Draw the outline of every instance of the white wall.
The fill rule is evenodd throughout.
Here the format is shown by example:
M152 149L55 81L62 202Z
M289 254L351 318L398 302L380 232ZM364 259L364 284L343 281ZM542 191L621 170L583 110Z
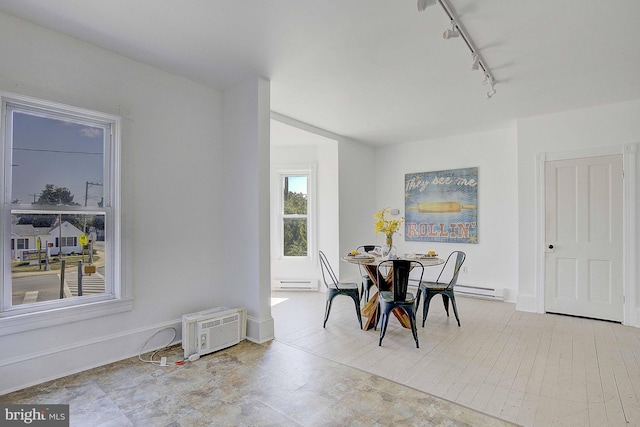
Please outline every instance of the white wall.
M385 238L384 234L373 235L373 215L376 210L389 206L400 210L404 216L404 174L471 167L478 167L478 244L465 244L418 242L404 242L404 232L393 237L399 254L432 250L445 256L454 250L463 250L467 255L465 264L469 272L460 274L458 283L508 289L506 299L513 301L517 290L518 247L516 238L517 232L517 145L515 129L478 133L384 147L376 151L376 178L375 182L376 208L369 212L370 240L383 245ZM426 270L425 275L437 275L439 269L435 267Z
M316 144L316 151L315 155L318 160L318 184L319 208L319 235L318 248L324 251L333 269L342 281L353 281L357 282L361 280L357 266L339 261L341 256L360 245L371 240L372 223L368 221L375 209L375 158L376 148L326 131L275 113L271 113L278 121L325 138L322 143ZM305 160L314 156L308 150L297 152L287 149L273 151L272 161L295 155L297 160ZM337 153L334 144L327 141L337 141Z
M311 278L321 280L317 254L317 250L324 250L328 247L338 248L338 176L337 141L301 128L272 119L271 133L272 195L272 254L271 273L273 279L302 279ZM313 243L309 259L299 260L277 258L278 236L277 212L280 183L275 167L290 168L305 167L313 164L316 169L315 195L316 215L316 239ZM320 285L319 289L324 291L324 286Z
M224 143L220 156L223 160L223 198L214 201L224 220L216 226L223 228L222 251L223 267L211 271L213 276L222 279L223 305L229 307L246 306L248 315L247 337L260 343L273 338L273 320L270 309L270 290L269 201L270 97L270 83L263 79L252 79L224 91L223 123Z
M239 301L250 292L248 283L234 299L224 299L231 284L220 273L226 269L241 269L247 266L242 258L232 258L224 265L225 228L242 224L226 224L225 210L241 209L238 205L225 206L222 201L229 200L222 187L224 170L232 170L240 177L253 173L252 183L265 173L252 170L256 163L268 169L268 102L267 107L266 162L263 154L254 164L232 163L223 157L224 143L222 125L223 96L220 92L0 13L0 56L3 60L0 72L0 89L123 116L122 153L123 232L125 256L124 278L133 284L133 311L0 337L0 394L19 388L137 354L145 340L155 332L168 326L179 327L182 314ZM258 121L256 108L265 108L263 81L248 88L255 92L256 100L245 108ZM163 346L172 335L168 332L157 336L148 346ZM250 138L263 138L253 146L264 145L264 124L263 120ZM266 308L252 300L252 314L262 316ZM242 204L259 197L255 192L238 202ZM257 206L264 208L262 199Z
M376 148L345 138L338 138L338 146L339 212L339 245L335 247L334 251L326 253L340 280L345 281L360 283L361 279L358 266L339 261L340 257L359 246L373 241L373 214L375 210L377 189L375 183L375 177L378 172L375 164Z
M557 153L604 147L620 146L640 143L640 100L525 119L518 122L518 175L519 189L518 212L520 222L518 231L519 249L519 294L517 305L518 310L536 311L537 300L535 261L536 224L536 156L545 153ZM640 304L636 299L633 309L637 311ZM636 180L640 179L640 174L636 173ZM636 181L636 188L640 188L640 183ZM639 283L636 275L633 282ZM640 215L640 209L635 210Z

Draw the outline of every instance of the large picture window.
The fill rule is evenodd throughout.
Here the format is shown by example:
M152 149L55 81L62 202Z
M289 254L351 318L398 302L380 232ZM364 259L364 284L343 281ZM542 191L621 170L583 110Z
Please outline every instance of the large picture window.
M19 96L2 96L2 187L8 190L3 194L1 214L2 296L0 307L0 318L117 299L121 296L118 256L120 252L118 190L119 119L113 116ZM82 280L83 268L92 264L91 291L78 285Z

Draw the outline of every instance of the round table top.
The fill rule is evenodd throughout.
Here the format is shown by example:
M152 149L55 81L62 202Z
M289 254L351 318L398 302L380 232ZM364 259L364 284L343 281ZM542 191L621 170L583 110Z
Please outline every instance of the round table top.
M351 263L355 264L372 265L377 265L381 262L387 260L382 257L368 254L360 254L355 256L349 255L342 257L342 260ZM393 259L400 260L417 261L421 263L426 266L430 266L443 264L445 261L437 256L431 257L427 257L413 256L409 255L404 257L397 257Z

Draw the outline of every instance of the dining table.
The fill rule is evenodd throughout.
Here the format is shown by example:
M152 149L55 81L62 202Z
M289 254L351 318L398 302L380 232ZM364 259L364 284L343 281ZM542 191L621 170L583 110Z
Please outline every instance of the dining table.
M384 274L379 274L378 267L381 262L387 260L391 261L396 260L418 261L425 267L435 266L443 264L445 261L436 255L432 256L420 254L408 254L403 257L386 258L376 253L361 253L354 255L350 254L341 258L345 262L358 265L363 268L378 290L365 304L361 310L361 315L367 319L363 324L363 329L368 330L375 327L376 320L378 313L378 295L380 291L391 291L393 288L393 268L387 268ZM407 328L411 328L408 314L401 308L393 310L394 316L398 319L403 327Z

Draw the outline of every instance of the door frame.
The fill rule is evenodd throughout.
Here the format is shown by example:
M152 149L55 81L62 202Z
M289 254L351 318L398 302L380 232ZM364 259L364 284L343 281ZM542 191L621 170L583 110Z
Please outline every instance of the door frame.
M623 295L623 324L639 327L640 314L634 307L633 303L636 299L636 174L636 143L616 146L592 148L565 152L541 153L536 156L536 240L535 244L536 300L536 312L545 314L545 253L546 241L545 232L546 228L545 199L546 182L545 177L545 163L551 161L615 155L622 155L624 176L623 183Z

